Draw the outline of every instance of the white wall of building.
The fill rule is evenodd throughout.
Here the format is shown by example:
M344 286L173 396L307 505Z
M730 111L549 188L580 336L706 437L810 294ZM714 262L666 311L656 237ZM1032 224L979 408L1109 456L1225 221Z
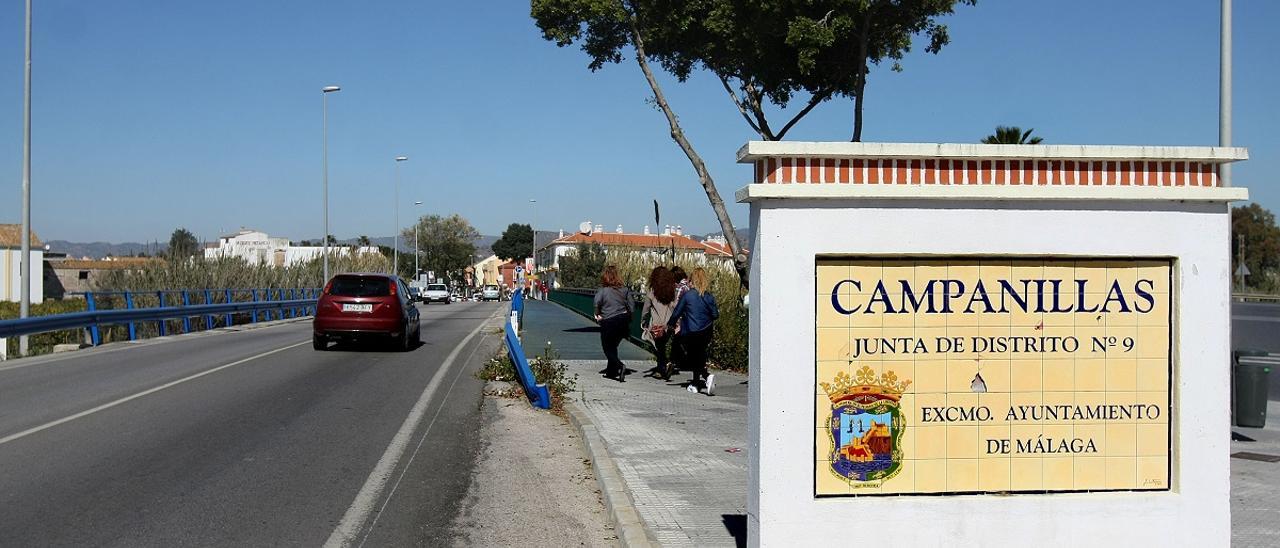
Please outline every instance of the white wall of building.
M0 296L0 301L21 302L21 261L22 255L20 249L0 249ZM30 272L30 302L34 304L43 302L43 250L32 247L30 251L32 262Z
M1229 415L1229 207L1223 202L1126 201L860 200L761 199L751 204L752 239L750 365L748 537L752 546L805 546L848 545L856 539L897 546L1226 546L1230 544L1228 433ZM1171 490L1160 492L815 498L814 493L813 409L815 378L815 256L820 254L945 255L991 254L1064 257L1174 257L1176 305L1173 346Z

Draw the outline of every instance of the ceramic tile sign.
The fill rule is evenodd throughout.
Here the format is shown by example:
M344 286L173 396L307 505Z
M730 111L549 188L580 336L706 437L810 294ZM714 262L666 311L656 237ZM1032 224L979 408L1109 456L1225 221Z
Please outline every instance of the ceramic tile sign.
M816 262L815 496L835 496L1168 490L1170 485L1171 261L1163 259L955 258L891 258L819 257Z

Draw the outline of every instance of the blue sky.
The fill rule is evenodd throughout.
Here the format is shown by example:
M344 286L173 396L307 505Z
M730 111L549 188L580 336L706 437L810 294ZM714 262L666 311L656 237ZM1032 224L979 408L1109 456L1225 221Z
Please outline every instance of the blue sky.
M633 60L591 74L584 53L542 40L523 2L347 2L286 0L209 2L36 0L33 226L43 239L163 241L180 225L205 238L245 225L297 240L321 234L321 86L338 83L344 90L329 98L331 231L341 238L392 233L394 156L411 157L402 167L402 223L408 225L418 198L421 212L461 213L483 233L498 234L509 223L534 221L539 229L574 228L583 220L634 231L652 221L651 199L663 202L663 219L698 234L719 229L687 160L669 139L662 115L646 103L647 87ZM953 42L936 56L917 51L907 56L902 74L875 68L869 80L864 140L894 142L975 142L1001 123L1032 127L1050 143L1213 145L1217 143L1218 2L1207 0L1032 2L984 0L947 19ZM1234 180L1267 208L1280 208L1274 174L1280 169L1279 61L1269 30L1280 17L1280 1L1235 2L1235 145L1250 147L1251 160L1236 166ZM682 85L666 79L666 92L728 201L751 172L734 161L734 152L753 136L715 80L702 74ZM0 2L0 222L19 222L23 1ZM851 132L851 100L835 100L815 110L787 138L797 140L847 140ZM733 203L732 216L743 223L747 208Z

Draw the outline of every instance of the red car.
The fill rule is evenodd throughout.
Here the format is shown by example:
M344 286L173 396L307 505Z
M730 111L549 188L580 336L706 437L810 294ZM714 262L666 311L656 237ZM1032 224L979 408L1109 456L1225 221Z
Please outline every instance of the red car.
M420 340L419 312L412 302L408 288L398 277L381 273L352 273L335 275L326 285L318 301L313 326L313 347L317 350L325 350L331 340L361 340L371 338L389 338L402 350L413 350Z

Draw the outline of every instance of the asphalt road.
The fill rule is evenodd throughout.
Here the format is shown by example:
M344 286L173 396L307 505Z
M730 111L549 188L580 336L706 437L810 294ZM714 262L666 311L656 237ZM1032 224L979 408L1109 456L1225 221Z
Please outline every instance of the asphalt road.
M448 527L467 489L477 448L482 384L473 374L501 343L493 328L501 304L457 303L422 307L423 345L410 352L340 347L319 353L310 347L310 321L287 322L268 327L188 335L9 362L0 367L0 544L11 546L88 545L129 546L323 545L428 546L448 544Z
M1232 350L1259 350L1280 354L1280 304L1266 303L1251 303L1233 302L1231 312L1232 316ZM1273 368L1268 380L1270 400L1280 400L1280 368Z

